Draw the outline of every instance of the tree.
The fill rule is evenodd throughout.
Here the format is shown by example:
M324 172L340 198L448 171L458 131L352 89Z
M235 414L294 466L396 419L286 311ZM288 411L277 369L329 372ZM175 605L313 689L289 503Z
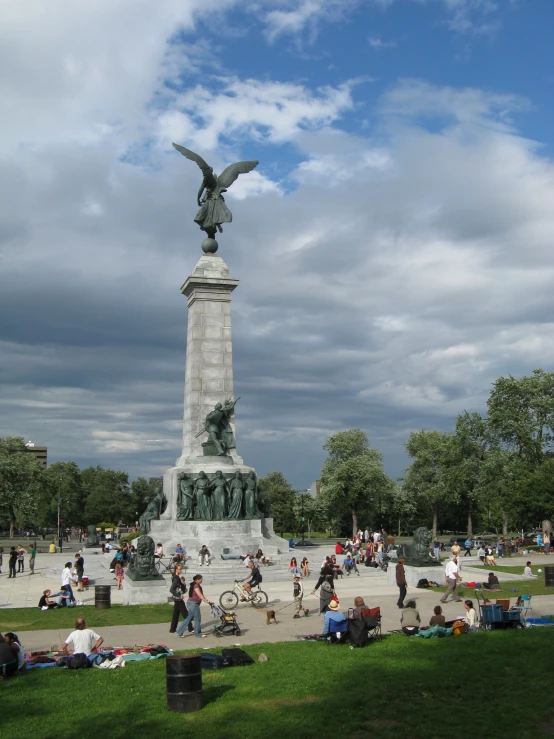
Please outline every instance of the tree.
M547 373L540 369L535 369L532 376L525 376L519 379L512 377L500 377L494 384L487 404L489 424L500 442L519 456L530 461L541 462L546 452L553 452L554 430L554 373Z
M262 506L267 510L270 510L274 520L274 529L282 533L286 531L293 531L295 523L295 516L293 507L294 495L294 490L281 472L275 471L267 474L265 477L259 478L258 482Z
M22 520L36 514L39 495L44 472L42 466L26 448L23 437L5 437L0 439L0 507L4 508L8 514L10 530L10 538L13 539L16 520Z
M128 477L126 472L108 469L98 466L85 468L81 473L82 486L86 496L85 519L87 525L96 524L101 521L134 521L135 514L133 497L130 492Z
M432 527L434 537L437 533L439 510L446 502L452 503L456 498L450 478L450 469L452 465L453 453L453 435L449 433L422 430L418 432L412 432L406 446L407 452L413 460L404 478L404 485L407 491L420 500L429 510L432 516Z
M382 500L391 490L395 483L384 473L382 456L378 451L370 447L366 434L360 429L353 429L330 436L323 448L327 451L328 457L324 464L321 476L321 486L330 506L348 510L351 517L353 536L358 531L358 517L361 512L367 512L371 505L371 499Z
M391 519L393 518L398 523L397 532L400 537L403 528L402 524L404 524L404 528L408 528L409 524L412 522L417 511L417 505L416 500L410 491L404 485L400 480L391 491L389 512Z
M81 482L81 473L78 466L75 462L55 462L43 473L48 484L44 486L43 490L41 510L44 525L57 525L59 505L60 518L64 520L64 526L83 526L86 501Z

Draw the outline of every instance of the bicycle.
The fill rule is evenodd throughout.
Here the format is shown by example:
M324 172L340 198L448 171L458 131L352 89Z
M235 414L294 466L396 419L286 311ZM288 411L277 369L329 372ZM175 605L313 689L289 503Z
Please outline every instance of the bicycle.
M223 592L220 597L219 602L221 607L225 610L231 610L237 607L239 600L247 602L257 608L262 608L266 606L268 602L268 597L266 593L259 589L256 592L252 591L248 591L241 585L241 581L235 580L235 585L233 590Z
M176 561L170 557L166 562L161 558L156 558L155 565L156 572L163 575L165 574L169 574L173 577L175 568L177 564L181 564L183 568L183 574L186 570L184 561Z

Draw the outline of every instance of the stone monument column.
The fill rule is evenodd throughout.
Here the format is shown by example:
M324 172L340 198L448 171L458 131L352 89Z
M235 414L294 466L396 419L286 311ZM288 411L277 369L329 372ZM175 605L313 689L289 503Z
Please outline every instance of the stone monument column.
M231 322L231 294L240 281L229 276L229 269L221 257L215 254L205 254L199 260L195 268L181 288L181 293L187 297L188 317L182 455L177 461L177 466L184 466L203 457L202 443L206 441L206 435L201 433L204 428L204 418L217 404L234 397L233 376ZM237 454L235 449L230 449L229 454L236 465L243 461ZM234 433L234 419L231 424Z

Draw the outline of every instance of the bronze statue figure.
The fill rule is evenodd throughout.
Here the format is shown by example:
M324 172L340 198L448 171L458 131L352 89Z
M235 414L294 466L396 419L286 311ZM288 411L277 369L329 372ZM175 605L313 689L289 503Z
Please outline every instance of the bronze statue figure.
M156 572L154 555L155 547L153 539L149 536L143 535L138 538L136 548L136 553L132 558L127 571L126 576L133 580L150 580L164 578Z
M251 519L260 518L260 512L258 506L258 501L257 480L254 471L250 471L246 476L244 497L245 511L245 515L246 519Z
M222 471L218 470L215 475L210 484L210 489L212 490L213 512L213 516L214 520L224 520L227 516L227 482L224 477Z
M420 527L415 530L413 537L413 541L409 544L399 545L397 549L398 556L404 556L408 566L427 566L440 565L440 562L435 559L430 550L430 545L432 538L431 533L424 527Z
M150 501L145 511L139 518L139 522L141 533L144 535L148 534L150 530L150 525L152 520L158 520L163 510L165 500L162 488L159 487Z
M234 412L234 408L240 397L235 401L230 399L226 400L224 404L217 403L213 410L208 413L205 419L204 428L196 435L199 436L207 431L208 434L208 442L203 443L203 451L205 456L226 456L228 451L235 447L235 441L230 419Z
M204 471L201 471L194 485L195 503L195 520L213 520L213 503L211 497L210 482Z
M203 172L203 180L197 198L199 209L194 220L208 237L203 244L204 251L213 253L217 250L216 231L222 232L221 224L232 222L232 214L226 205L222 194L234 183L240 174L247 173L253 170L258 164L258 160L240 161L229 166L218 176L213 172L213 168L208 165L202 157L188 149L177 144L173 143L173 147L188 159L195 162Z
M229 483L229 491L230 497L228 517L230 519L239 520L243 515L243 508L244 490L245 484L241 472L237 471Z
M194 482L189 475L183 473L178 476L177 518L177 520L192 520L194 516Z

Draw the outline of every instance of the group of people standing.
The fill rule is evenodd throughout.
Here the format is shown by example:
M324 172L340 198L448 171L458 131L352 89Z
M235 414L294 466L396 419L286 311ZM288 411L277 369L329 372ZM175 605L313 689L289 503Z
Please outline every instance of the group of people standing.
M28 550L24 548L20 545L16 546L11 546L8 555L8 564L9 574L8 579L16 578L16 574L25 572L25 556L29 554L29 569L31 575L35 575L36 545L32 544ZM0 574L2 571L4 548L0 545Z

